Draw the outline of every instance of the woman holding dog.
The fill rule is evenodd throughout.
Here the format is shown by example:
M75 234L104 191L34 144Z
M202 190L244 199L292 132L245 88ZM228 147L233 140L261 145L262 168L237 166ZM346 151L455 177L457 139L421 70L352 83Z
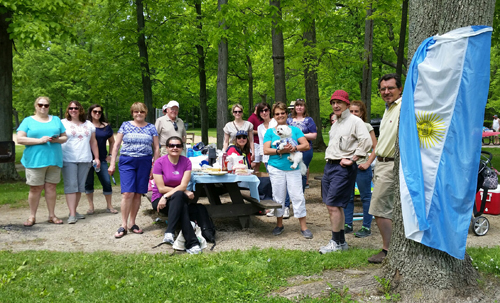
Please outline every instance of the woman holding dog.
M189 159L181 155L183 148L183 143L181 137L173 136L166 140L166 147L168 150L168 154L160 158L155 162L153 170L153 175L156 186L153 187L152 200L152 208L168 216L168 226L164 237L163 242L174 245L174 236L176 228L180 225L185 241L186 252L190 254L198 254L202 252L200 245L190 221L188 209L189 201L194 198L194 193L186 190L188 184L191 178L192 163Z
M287 126L287 105L281 102L273 104L272 113L277 122L277 126L266 131L264 138L264 154L269 155L268 170L272 186L274 201L281 204L282 208L275 211L277 219L277 225L273 231L273 235L278 236L284 231L283 220L284 206L287 190L293 203L294 211L294 215L299 221L301 229L301 234L307 239L313 239L313 234L306 226L306 213L305 200L302 188L302 177L299 168L291 169L291 162L287 159L290 153L299 151L301 152L309 150L309 143L300 129L294 126L290 126L292 139L298 142L297 147L289 143L282 149L278 149L275 143L281 139L276 130L281 126Z

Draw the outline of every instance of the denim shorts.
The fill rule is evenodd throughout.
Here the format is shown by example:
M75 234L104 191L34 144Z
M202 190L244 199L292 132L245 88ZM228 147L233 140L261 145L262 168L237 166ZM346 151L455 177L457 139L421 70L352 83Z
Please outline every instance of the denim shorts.
M125 156L121 155L119 161L119 168L121 184L121 193L137 193L144 194L148 192L148 183L152 165L152 156L134 157Z

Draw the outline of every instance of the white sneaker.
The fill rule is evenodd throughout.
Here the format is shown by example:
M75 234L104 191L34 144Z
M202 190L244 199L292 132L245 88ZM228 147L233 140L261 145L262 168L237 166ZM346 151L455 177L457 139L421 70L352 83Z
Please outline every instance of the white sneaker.
M330 253L331 252L348 250L348 246L347 242L345 242L341 244L337 244L334 240L330 240L328 244L327 245L320 248L319 251L322 254Z
M275 209L271 209L267 212L266 216L269 217L273 217L274 215Z
M291 208L287 207L284 209L283 219L288 219L290 216L290 209Z
M186 252L190 254L198 254L202 253L202 250L199 245L196 245L190 248L191 249L186 249Z
M173 245L175 241L174 240L174 235L171 233L165 233L163 241L165 243Z

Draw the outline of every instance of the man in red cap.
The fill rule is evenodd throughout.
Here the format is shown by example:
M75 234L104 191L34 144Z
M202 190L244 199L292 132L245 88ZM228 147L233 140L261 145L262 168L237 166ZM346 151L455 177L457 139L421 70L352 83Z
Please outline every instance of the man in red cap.
M330 103L336 117L336 121L333 125L329 133L330 140L325 155L327 162L324 169L324 175L322 181L322 198L327 207L329 213L332 231L332 238L327 245L320 248L319 252L323 254L331 252L347 250L349 246L345 240L344 223L345 219L343 210L347 205L353 192L356 178L357 170L356 160L366 156L372 145L372 141L364 122L358 117L350 113L349 108L350 103L348 93L342 90L338 90L333 93Z
M401 106L402 86L399 75L395 74L386 74L379 79L378 86L380 94L386 105L386 109L383 116L380 127L380 133L375 151L377 160L373 176L374 188L370 205L369 214L375 216L375 220L382 236L383 244L382 250L368 259L369 263L381 263L386 256L388 251L392 232L392 215L394 203L395 179L393 170L394 166L395 144L398 133L399 118Z

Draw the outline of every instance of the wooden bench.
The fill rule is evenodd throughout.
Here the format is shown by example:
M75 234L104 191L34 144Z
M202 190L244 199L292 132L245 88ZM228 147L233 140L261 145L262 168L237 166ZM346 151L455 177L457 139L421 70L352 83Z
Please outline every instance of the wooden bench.
M252 203L252 205L253 205L262 209L275 209L280 208L283 206L282 205L272 200L262 200L258 201L258 200L248 195L244 194L242 194L243 199Z
M189 143L188 140L192 141L190 142L192 145L195 144L195 133L193 133L189 132L191 133L186 133L186 143Z

